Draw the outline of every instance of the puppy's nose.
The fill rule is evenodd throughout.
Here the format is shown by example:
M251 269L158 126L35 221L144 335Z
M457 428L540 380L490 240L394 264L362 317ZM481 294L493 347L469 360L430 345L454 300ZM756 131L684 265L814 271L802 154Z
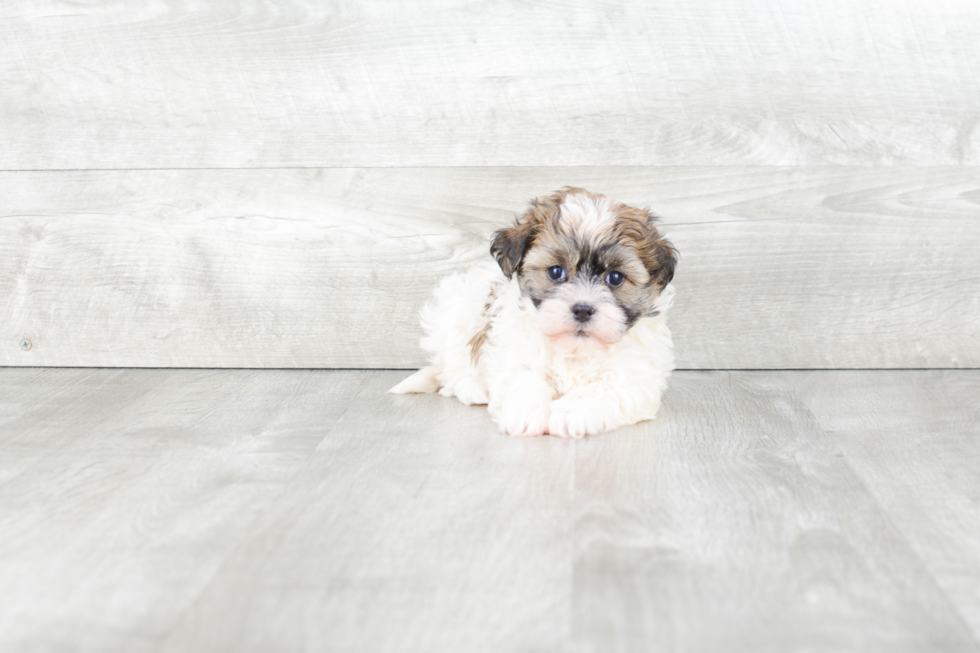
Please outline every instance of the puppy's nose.
M590 305L581 303L573 306L572 311L575 317L578 322L587 322L595 312L595 308Z

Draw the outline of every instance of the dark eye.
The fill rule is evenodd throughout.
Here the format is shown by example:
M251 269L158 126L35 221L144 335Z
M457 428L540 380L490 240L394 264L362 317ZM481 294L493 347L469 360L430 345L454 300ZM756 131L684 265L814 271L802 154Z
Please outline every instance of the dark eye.
M606 277L606 283L614 287L620 286L625 280L625 276L620 272L614 271L609 273Z
M547 273L550 279L554 281L561 281L566 277L566 273L564 269L560 266L553 266L547 269Z

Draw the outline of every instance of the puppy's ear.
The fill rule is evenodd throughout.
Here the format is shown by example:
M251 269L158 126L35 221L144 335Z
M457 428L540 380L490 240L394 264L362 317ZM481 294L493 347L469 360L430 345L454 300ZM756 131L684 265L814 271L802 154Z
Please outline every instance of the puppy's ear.
M620 206L617 234L617 238L632 241L641 260L651 277L651 283L662 289L671 282L677 262L677 253L672 244L663 237L656 227L659 218L647 209L637 209L626 206Z
M497 231L494 235L490 250L508 279L517 271L524 256L532 245L535 238L545 225L556 220L560 213L560 206L570 189L566 188L546 197L541 197L531 200L528 210L518 218L515 226Z
M549 196L539 197L530 201L528 210L518 218L515 226L497 231L494 235L490 250L505 274L510 279L519 269L524 256L531 247L537 235L550 224L554 224L559 219L561 206L568 193L577 189L566 187Z
M658 286L663 290L672 280L677 262L677 252L671 243L664 238L655 225L659 218L647 210L647 236L645 244L646 254L645 258L647 263L648 270Z
M649 259L648 269L658 285L661 289L665 288L672 280L677 262L677 252L670 242L666 240L656 227L659 217L646 209L648 231L646 247L649 253Z
M674 271L677 263L677 253L673 246L665 239L658 237L653 244L653 259L657 263L657 270L653 272L657 275L657 285L662 289L670 283L674 275Z
M494 234L490 249L491 254L497 261L504 274L509 278L513 276L530 245L533 240L534 232L531 222L525 214L513 227L499 230Z

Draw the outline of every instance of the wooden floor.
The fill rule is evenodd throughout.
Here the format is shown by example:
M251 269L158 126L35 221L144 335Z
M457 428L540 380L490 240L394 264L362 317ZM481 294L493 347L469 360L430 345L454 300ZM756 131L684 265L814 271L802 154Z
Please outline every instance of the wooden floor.
M0 368L0 651L726 651L977 651L980 633L980 371L677 372L658 420L583 441L500 437L484 411L439 397L384 394L406 371L50 369Z

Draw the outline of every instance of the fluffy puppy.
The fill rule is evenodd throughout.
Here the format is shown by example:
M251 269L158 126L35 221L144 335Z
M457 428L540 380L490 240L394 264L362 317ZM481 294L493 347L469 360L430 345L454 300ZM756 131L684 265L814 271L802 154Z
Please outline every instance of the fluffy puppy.
M578 188L567 187L549 196L535 199L514 226L495 232L490 249L495 261L443 279L420 315L424 332L422 347L431 354L431 363L390 390L395 393L433 392L456 397L467 405L488 404L490 416L505 434L519 436L550 435L579 438L654 417L673 364L672 341L664 316L673 298L672 278L676 261L675 251L657 230L653 214Z

